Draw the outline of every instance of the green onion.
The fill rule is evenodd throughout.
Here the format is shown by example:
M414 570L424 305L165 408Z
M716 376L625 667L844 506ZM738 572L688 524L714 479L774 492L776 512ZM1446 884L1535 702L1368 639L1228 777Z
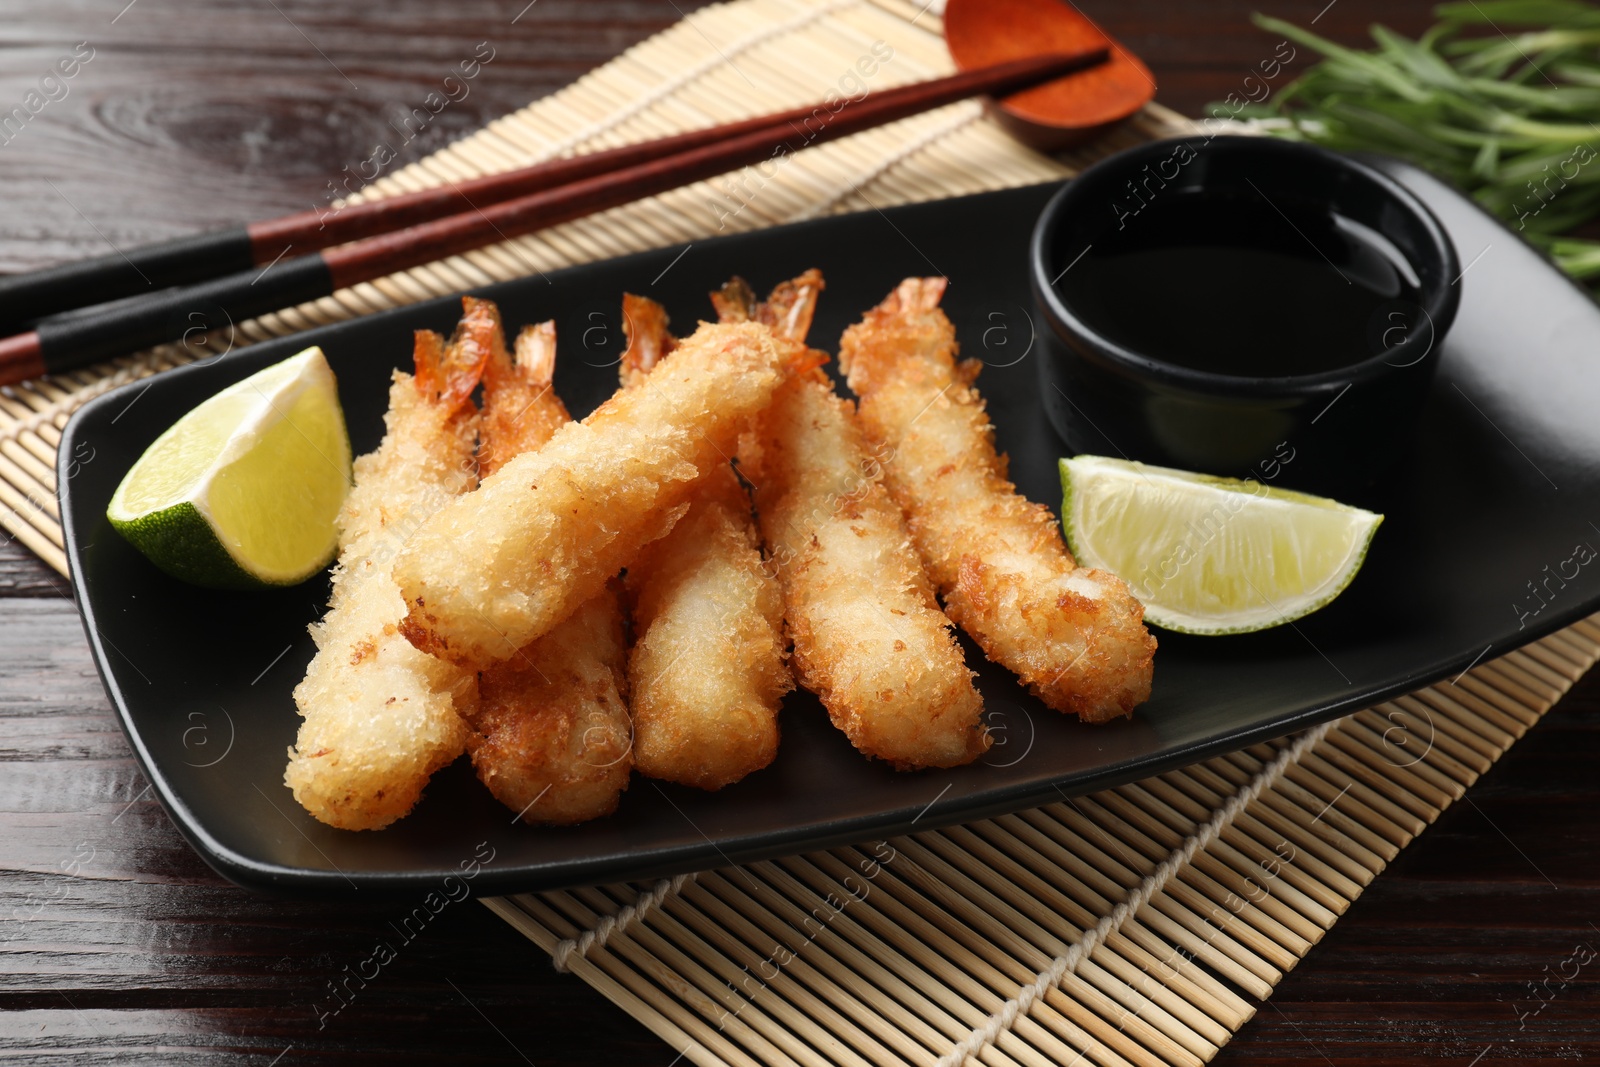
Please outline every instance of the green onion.
M1258 121L1267 133L1347 151L1370 151L1401 157L1457 185L1578 279L1600 279L1600 242L1565 235L1600 215L1600 5L1574 0L1468 0L1437 5L1438 23L1415 42L1380 26L1372 26L1373 49L1349 49L1282 20L1256 14L1255 25L1323 57L1267 104L1250 104L1236 114L1238 119Z

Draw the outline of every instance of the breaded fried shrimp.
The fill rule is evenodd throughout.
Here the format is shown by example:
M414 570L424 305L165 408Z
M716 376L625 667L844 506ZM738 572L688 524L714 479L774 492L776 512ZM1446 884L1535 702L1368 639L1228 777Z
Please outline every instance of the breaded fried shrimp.
M470 400L487 354L459 329L447 348L437 334L419 331L415 344L416 376L394 373L384 439L377 450L355 460L353 486L338 519L341 547L330 610L310 631L319 649L293 695L303 720L285 772L285 783L308 812L327 825L350 830L383 828L413 809L431 775L463 753L467 732L461 718L476 702L476 675L416 650L398 631L406 606L391 575L392 561L406 539L440 506L477 484L473 458L478 415Z
M859 750L903 770L966 764L984 752L991 743L981 721L982 703L949 622L936 605L931 585L908 538L901 512L877 478L850 403L836 395L830 379L818 368L785 382L760 420L752 466L760 528L778 571L797 679L820 699L835 724ZM821 277L804 276L775 292L764 308L755 308L747 286L736 280L717 295L718 312L784 323L804 336Z
M944 278L911 278L842 336L839 361L860 401L859 418L871 442L886 456L885 481L907 516L909 530L951 617L976 640L990 658L1012 670L1047 705L1095 723L1126 715L1150 696L1155 640L1142 624L1143 610L1121 579L1107 572L1078 568L1066 548L1052 511L1023 498L1006 476L1006 459L995 452L992 427L972 381L979 367L974 361L957 366L954 328L938 305L947 283Z
M667 533L684 512L695 482L731 454L740 427L767 403L784 374L778 348L767 331L755 325L707 325L679 345L639 388L620 391L583 421L564 425L543 448L512 458L471 495L452 502L426 521L395 562L395 574L409 607L403 631L417 647L469 667L484 668L511 655L592 598L646 544Z
M551 630L508 659L484 671L480 678L480 700L471 721L475 733L468 742L477 774L499 801L531 823L574 824L612 813L627 785L632 765L628 718L620 686L625 677L625 646L619 595L610 585Z
M478 777L502 803L532 823L575 823L612 813L628 783L631 767L629 718L623 695L625 684L622 610L616 588L610 584L548 632L479 675L479 703L466 717L471 730L466 744ZM489 354L485 372L479 464L485 478L521 453L542 447L571 417L552 387L556 350L554 322L527 327L517 339L515 360L507 353L498 312L491 302L466 299L476 338Z
M709 790L720 789L771 763L778 749L778 707L794 680L785 662L780 590L762 560L748 498L728 462L709 470L690 497L690 510L666 536L646 547L627 569L626 581L633 607L635 642L627 660L636 767L645 775ZM655 364L675 347L664 310L654 300L624 295L624 320L629 344L619 368L624 387L640 387Z

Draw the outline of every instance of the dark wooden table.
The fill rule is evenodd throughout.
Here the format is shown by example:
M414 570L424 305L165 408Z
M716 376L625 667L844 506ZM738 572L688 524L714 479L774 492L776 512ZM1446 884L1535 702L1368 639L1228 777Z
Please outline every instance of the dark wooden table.
M0 548L0 1059L70 1064L563 1063L670 1064L675 1054L577 979L557 975L538 951L473 902L449 908L350 1007L321 1026L314 1008L345 965L364 958L400 904L314 903L256 898L218 879L191 852L150 795L115 724L91 664L67 584L13 543ZM407 151L410 160L555 88L679 17L692 0L473 0L456 4L343 0L98 0L5 0L0 9L0 113L18 104L52 63L86 41L95 53L68 90L0 148L0 270L22 269L321 202L331 178L356 161L483 40L497 51L466 99L444 110ZM1563 1063L1600 1061L1600 962L1553 994L1537 987L1583 942L1600 949L1600 832L1595 829L1600 675L1590 677L1375 883L1219 1058L1218 1063ZM1246 23L1254 4L1085 0L1088 10L1151 63L1166 103L1190 113L1238 88L1270 42ZM1426 6L1335 0L1316 29L1354 44L1374 18L1413 34L1427 22ZM1327 0L1263 0L1262 9L1307 24Z

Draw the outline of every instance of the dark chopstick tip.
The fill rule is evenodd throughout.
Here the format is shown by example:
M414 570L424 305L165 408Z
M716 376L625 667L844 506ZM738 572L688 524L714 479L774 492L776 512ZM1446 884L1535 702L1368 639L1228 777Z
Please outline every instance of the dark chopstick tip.
M38 333L30 331L0 339L0 385L10 385L45 375L49 371L45 363Z

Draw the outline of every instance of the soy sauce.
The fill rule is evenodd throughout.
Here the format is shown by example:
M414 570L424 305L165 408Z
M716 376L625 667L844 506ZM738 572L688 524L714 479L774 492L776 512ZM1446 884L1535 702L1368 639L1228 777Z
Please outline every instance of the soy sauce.
M1095 332L1132 351L1186 367L1237 376L1275 377L1333 371L1365 360L1382 350L1382 318L1387 309L1418 302L1419 284L1407 260L1382 235L1315 204L1284 196L1164 190L1138 211L1096 236L1088 248L1057 248L1057 260L1064 270L1055 284L1063 299Z

